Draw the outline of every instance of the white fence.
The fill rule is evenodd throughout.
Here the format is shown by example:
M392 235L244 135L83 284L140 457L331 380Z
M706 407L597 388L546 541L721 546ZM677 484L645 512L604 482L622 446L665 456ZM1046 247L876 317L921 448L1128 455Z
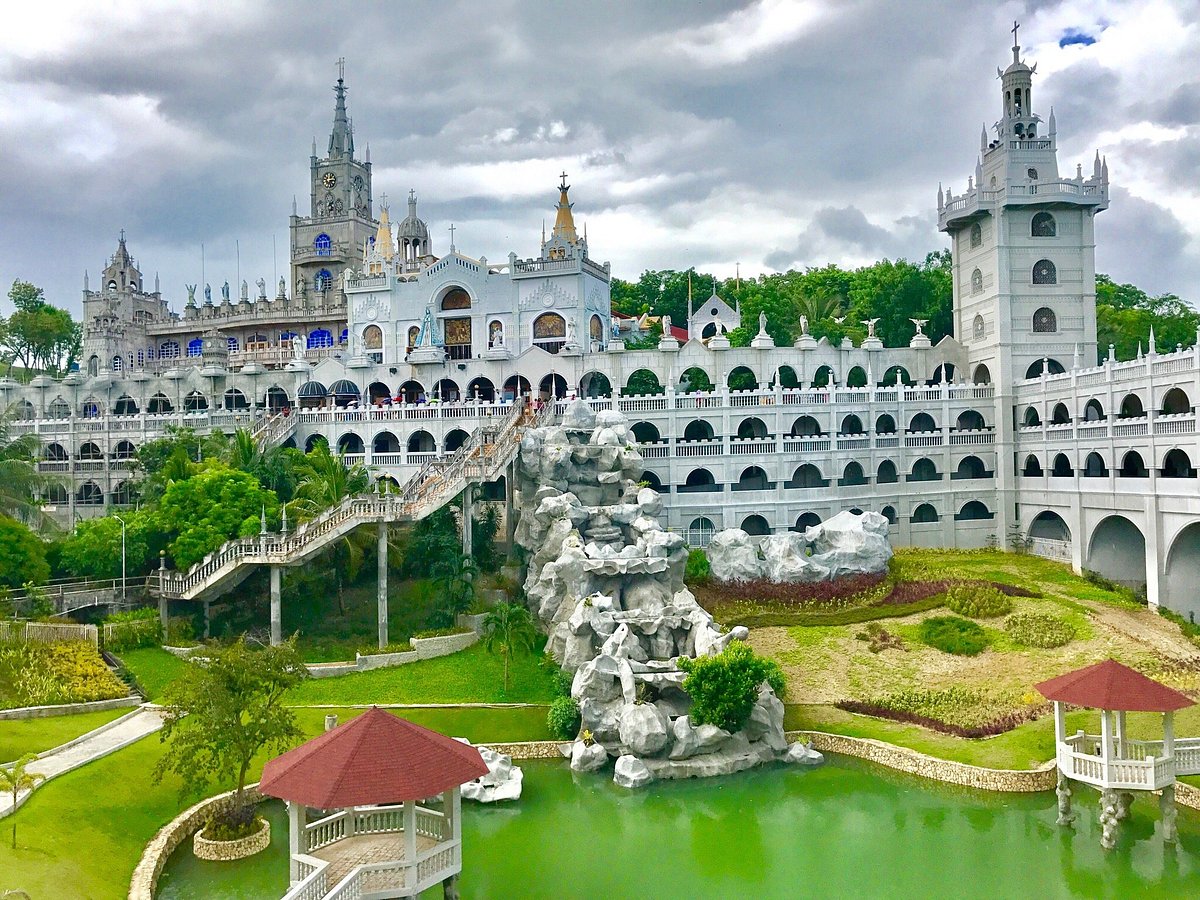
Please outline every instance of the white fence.
M98 648L99 643L97 626L89 625L10 621L0 621L0 641L17 641L47 643L78 641L85 641Z

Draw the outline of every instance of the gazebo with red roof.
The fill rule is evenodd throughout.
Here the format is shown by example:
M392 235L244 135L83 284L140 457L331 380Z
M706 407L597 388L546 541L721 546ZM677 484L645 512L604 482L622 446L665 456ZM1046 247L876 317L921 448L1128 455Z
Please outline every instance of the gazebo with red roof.
M285 898L319 898L336 889L377 898L413 896L442 881L450 894L461 868L461 785L486 774L488 768L475 748L373 707L369 711L266 763L259 788L263 794L288 801L290 824L291 889ZM309 823L309 808L328 813ZM424 805L420 801L440 797L440 803Z
M1195 705L1189 697L1111 659L1036 684L1037 691L1054 703L1056 756L1058 770L1059 824L1071 824L1069 779L1101 789L1102 844L1107 850L1115 845L1115 824L1126 816L1135 791L1161 791L1164 839L1173 841L1176 837L1174 795L1174 785L1177 775L1200 774L1200 738L1174 738L1174 711ZM1163 714L1163 739L1159 741L1130 740L1126 732L1126 712L1150 712ZM1101 727L1099 736L1079 731L1069 737L1066 733L1065 705L1100 709Z

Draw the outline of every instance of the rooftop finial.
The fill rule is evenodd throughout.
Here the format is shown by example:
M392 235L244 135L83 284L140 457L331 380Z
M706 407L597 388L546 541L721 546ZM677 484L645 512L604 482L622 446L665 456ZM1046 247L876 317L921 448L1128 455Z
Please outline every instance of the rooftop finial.
M448 228L450 235L450 252L452 253L456 252L454 240L454 234L456 230L456 226L452 224Z
M339 58L338 63L339 76L334 89L336 98L334 123L329 142L329 157L334 158L346 155L353 156L353 137L347 113L345 98L347 90L344 83L344 58Z
M339 82L344 81L344 75L345 57L339 57L337 64L338 68L339 76L338 78Z
M561 174L560 179L560 190L564 192L569 190L569 186L567 183L567 174L564 170Z
M1019 28L1019 24L1015 19L1012 30L1014 42L1012 49L1013 51L1013 63L1019 63L1019 55L1020 47L1017 34Z

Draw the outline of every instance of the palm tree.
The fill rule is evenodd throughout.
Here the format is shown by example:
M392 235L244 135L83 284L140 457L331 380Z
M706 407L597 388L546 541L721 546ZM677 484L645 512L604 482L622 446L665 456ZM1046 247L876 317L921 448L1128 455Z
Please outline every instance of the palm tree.
M832 291L819 290L815 291L804 291L796 300L798 312L806 317L811 326L819 322L828 319L832 319L843 313L844 305L844 298Z
M32 525L44 525L49 519L42 511L40 503L35 499L37 492L49 484L50 480L38 472L37 465L41 442L36 433L13 434L13 412L0 416L0 512Z
M0 791L11 792L12 798L12 809L15 811L20 792L32 791L38 783L46 778L43 774L26 771L27 765L37 759L36 754L26 754L7 767L0 768ZM17 849L16 832L17 827L14 820L12 832L12 849Z
M503 686L506 694L509 681L509 664L511 656L517 652L532 652L537 638L537 632L528 609L519 604L499 603L485 616L483 624L484 630L483 640L485 649L489 652L499 652L503 657Z
M325 442L318 442L313 450L297 460L293 470L296 481L293 499L285 506L290 517L299 522L310 520L347 499L366 492L370 484L370 477L366 468L359 462L347 467L342 453L334 454ZM335 581L340 615L344 614L342 570L352 581L362 563L370 538L356 532L350 532L336 545L334 568Z
M257 478L262 486L275 492L285 499L290 495L293 487L292 474L288 451L280 447L263 448L248 429L238 428L222 452L223 460L233 468L246 472Z

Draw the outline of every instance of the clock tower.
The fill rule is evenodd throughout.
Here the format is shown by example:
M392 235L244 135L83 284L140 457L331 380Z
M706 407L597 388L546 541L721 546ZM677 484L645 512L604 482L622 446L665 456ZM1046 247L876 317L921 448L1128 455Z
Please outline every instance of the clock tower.
M294 305L308 307L343 305L344 297L339 289L342 272L361 254L364 243L374 235L378 225L372 217L371 166L368 147L366 160L355 159L353 129L347 113L343 60L338 60L339 74L335 87L335 114L326 157L318 159L315 139L310 160L310 214L300 217L294 203L290 224L291 248L291 271L290 288Z

